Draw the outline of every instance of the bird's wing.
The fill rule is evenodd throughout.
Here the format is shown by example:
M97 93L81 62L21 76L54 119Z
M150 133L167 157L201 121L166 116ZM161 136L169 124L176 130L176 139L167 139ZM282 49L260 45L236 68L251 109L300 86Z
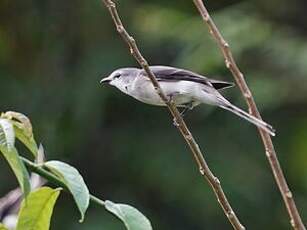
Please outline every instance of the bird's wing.
M191 81L214 87L214 88L218 90L234 86L234 84L230 82L227 82L218 80L210 79L198 74L191 71L186 70L167 66L150 66L151 71L154 73L158 81L178 81L182 80L187 81ZM145 74L144 70L142 70L142 74Z

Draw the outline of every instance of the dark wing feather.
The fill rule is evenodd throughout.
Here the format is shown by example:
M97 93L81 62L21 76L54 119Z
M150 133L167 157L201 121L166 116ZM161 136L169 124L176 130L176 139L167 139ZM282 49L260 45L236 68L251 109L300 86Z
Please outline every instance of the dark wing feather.
M222 81L207 78L194 72L182 69L172 67L164 66L150 66L151 71L154 73L157 78L158 81L177 81L182 80L187 81L191 81L214 87L217 90L226 88L231 87L234 85L233 83ZM142 69L142 73L144 74L144 72Z
M212 84L214 88L218 90L223 89L229 88L235 86L235 84L231 82L221 81L219 80L209 79L210 83Z

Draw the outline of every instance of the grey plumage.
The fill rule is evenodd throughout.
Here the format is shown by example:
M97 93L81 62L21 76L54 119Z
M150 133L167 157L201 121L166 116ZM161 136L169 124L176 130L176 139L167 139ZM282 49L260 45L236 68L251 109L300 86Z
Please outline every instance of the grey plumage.
M150 66L151 71L154 73L163 91L168 98L174 101L177 107L187 107L192 108L202 103L207 104L214 105L229 111L243 118L257 126L265 130L272 135L275 135L274 130L271 126L263 121L256 118L230 103L227 99L223 97L219 90L234 86L233 83L208 78L201 75L187 70L166 66ZM121 68L113 72L107 77L101 80L101 83L108 83L116 87L126 94L131 96L140 101L148 104L160 106L165 106L165 104L155 90L151 82L146 73L143 69L133 68Z
M154 66L150 67L151 70L155 75L158 81L166 82L168 81L172 82L177 81L191 81L199 83L206 85L211 85L217 90L226 88L234 86L234 84L230 82L228 82L217 80L207 78L203 76L190 71L176 68L172 67L162 66ZM141 73L142 75L146 75L145 71L142 68Z

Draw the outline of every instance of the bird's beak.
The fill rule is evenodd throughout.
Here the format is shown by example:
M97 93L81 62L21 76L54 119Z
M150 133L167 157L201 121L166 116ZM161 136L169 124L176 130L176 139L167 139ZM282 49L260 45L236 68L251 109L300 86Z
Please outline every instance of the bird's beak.
M107 77L102 79L101 79L100 83L102 84L109 83L111 80Z

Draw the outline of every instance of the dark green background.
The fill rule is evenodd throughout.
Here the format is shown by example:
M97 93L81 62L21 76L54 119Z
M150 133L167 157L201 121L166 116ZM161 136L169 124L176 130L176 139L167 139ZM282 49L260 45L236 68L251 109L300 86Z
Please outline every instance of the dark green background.
M114 28L108 13L100 0L90 1L29 0L25 1L0 0L0 111L14 110L24 113L32 119L36 139L44 145L48 159L62 160L75 166L80 170L92 193L104 199L131 204L143 212L152 222L154 229L165 230L231 229L209 186L201 177L188 149L178 131L174 128L167 109L142 104L122 94L114 88L101 86L98 81L116 68L137 65ZM287 0L214 1L205 2L213 17L229 44L240 67L244 73L264 119L276 128L278 134L273 140L283 168L303 219L307 220L307 30L306 0ZM254 126L225 111L208 106L199 106L185 117L211 168L220 179L234 209L248 229L290 229L289 219L268 165L260 138ZM234 81L225 66L220 52L201 20L191 0L155 1L118 0L120 13L127 28L135 37L149 63L169 65L190 69L208 76L229 81ZM101 208L91 204L84 224L78 224L79 215L71 197L63 192L55 210L50 229L96 230L101 229L125 229L121 222ZM4 194L16 186L16 180L2 157L0 163L0 194ZM238 88L231 88L224 93L233 103L247 109Z

